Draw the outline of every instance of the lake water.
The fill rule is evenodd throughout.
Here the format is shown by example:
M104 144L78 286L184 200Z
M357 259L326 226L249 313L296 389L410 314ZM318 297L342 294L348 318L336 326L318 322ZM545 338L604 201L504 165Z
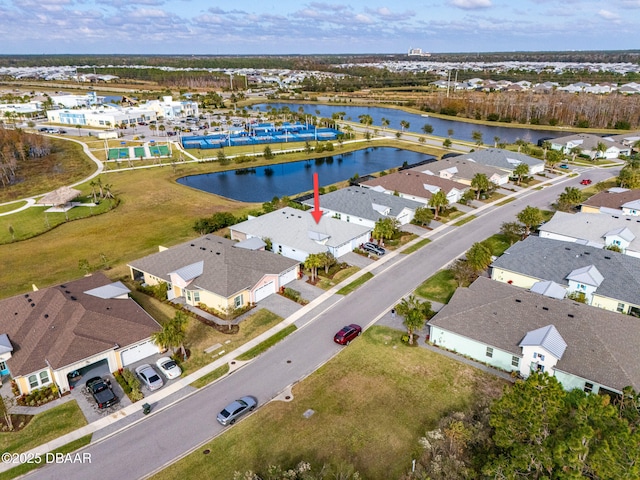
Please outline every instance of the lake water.
M352 178L356 173L360 176L401 166L405 163L412 164L435 158L433 156L405 150L383 147L370 147L362 150L315 159L253 168L249 166L238 170L188 176L178 179L178 183L221 196L244 202L262 202L269 201L276 197L291 196L313 189L313 174L318 173L319 186L326 186Z
M401 121L407 121L410 125L406 131L423 134L423 125L430 124L433 128L433 135L447 137L449 128L454 131L450 138L474 142L472 135L473 131L480 131L483 136L483 142L488 145L494 146L494 137L500 137L500 142L513 143L519 139L535 144L542 138L553 138L567 135L565 133L549 130L537 130L475 124L465 122L429 117L388 108L360 106L349 106L348 104L322 105L298 103L272 103L254 105L254 109L259 108L261 112L266 112L268 106L279 109L286 106L293 112L298 112L301 107L306 114L317 115L324 118L331 118L333 113L340 112L345 112L344 119L358 123L361 115L370 115L376 128L382 129L382 118L389 119L389 128L401 130Z

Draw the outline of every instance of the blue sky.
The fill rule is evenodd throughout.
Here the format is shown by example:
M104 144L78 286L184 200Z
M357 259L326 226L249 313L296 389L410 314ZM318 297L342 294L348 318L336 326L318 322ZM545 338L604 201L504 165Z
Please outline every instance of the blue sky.
M125 54L284 54L403 53L413 46L433 53L454 52L580 50L616 50L640 48L640 0L425 0L355 0L345 1L238 0L0 0L0 54L120 53Z

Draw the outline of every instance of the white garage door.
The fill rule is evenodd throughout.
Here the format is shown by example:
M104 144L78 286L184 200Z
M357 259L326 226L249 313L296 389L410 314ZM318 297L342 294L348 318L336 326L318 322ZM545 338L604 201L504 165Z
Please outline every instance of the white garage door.
M148 341L143 343L133 346L121 351L121 357L123 366L126 366L148 357L157 353L158 353L158 348L152 341Z
M272 280L268 283L258 288L254 292L254 298L256 303L270 295L275 293L275 281Z
M279 277L279 283L282 287L283 286L297 279L297 270L298 269L294 268L293 269L283 274Z

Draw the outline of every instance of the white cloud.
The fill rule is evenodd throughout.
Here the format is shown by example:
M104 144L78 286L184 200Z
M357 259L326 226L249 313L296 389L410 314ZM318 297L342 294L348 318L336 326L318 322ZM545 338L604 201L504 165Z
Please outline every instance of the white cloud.
M455 7L468 10L475 9L487 8L492 6L491 0L450 0L450 4Z
M620 16L618 14L605 10L599 10L598 15L605 19L610 20L620 20Z

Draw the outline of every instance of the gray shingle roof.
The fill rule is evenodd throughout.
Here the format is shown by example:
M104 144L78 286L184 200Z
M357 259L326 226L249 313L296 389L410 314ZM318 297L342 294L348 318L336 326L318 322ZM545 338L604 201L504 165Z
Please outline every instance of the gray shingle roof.
M212 235L208 235L175 246L132 262L128 265L138 270L153 275L166 281L170 281L170 274L203 261L202 273L193 280L192 285L204 290L228 297L244 289L253 287L265 274L280 274L290 269L300 262L266 251L254 251L241 248L235 248L232 240Z
M263 238L270 238L273 242L291 247L297 250L312 253L321 253L327 251L327 246L337 247L365 234L371 230L370 228L332 218L324 215L317 224L309 211L303 211L289 207L285 208L233 225L231 230Z
M491 166L510 171L515 169L520 163L524 163L531 167L538 166L545 163L543 161L524 154L503 149L490 148L488 149L481 149L455 158L458 160L474 161L481 164Z
M568 285L567 277L574 271L583 267L595 266L603 278L595 293L600 295L639 305L640 301L640 259L616 252L578 244L531 236L526 239L516 243L512 246L500 257L493 262L492 267L497 267L517 273L542 280L548 280L564 286Z
M640 321L634 317L606 311L569 300L557 300L531 293L519 288L480 277L468 288L458 288L449 303L438 312L428 323L516 355L523 354L519 345L527 332L553 324L568 346L555 368L618 390L630 385L637 391L640 387L640 354L637 346L640 342Z
M453 180L463 180L470 182L477 173L484 173L489 179L494 175L502 176L506 174L504 171L496 167L481 164L467 160L459 156L454 158L442 159L436 162L412 168L411 170L419 171L425 173L439 175L441 171L449 170L453 175Z
M324 208L356 217L374 221L387 217L376 210L377 206L389 207L390 211L388 216L395 217L405 208L413 210L424 206L422 203L360 187L354 187L352 186L325 194L320 196L320 209ZM313 199L303 202L303 203L313 207Z
M612 215L605 213L578 213L572 214L558 211L554 215L551 220L539 227L541 233L557 234L577 239L582 239L592 244L605 245L605 234L617 228L626 227L635 235L635 238L630 244L628 248L636 252L640 251L640 218L620 215Z

